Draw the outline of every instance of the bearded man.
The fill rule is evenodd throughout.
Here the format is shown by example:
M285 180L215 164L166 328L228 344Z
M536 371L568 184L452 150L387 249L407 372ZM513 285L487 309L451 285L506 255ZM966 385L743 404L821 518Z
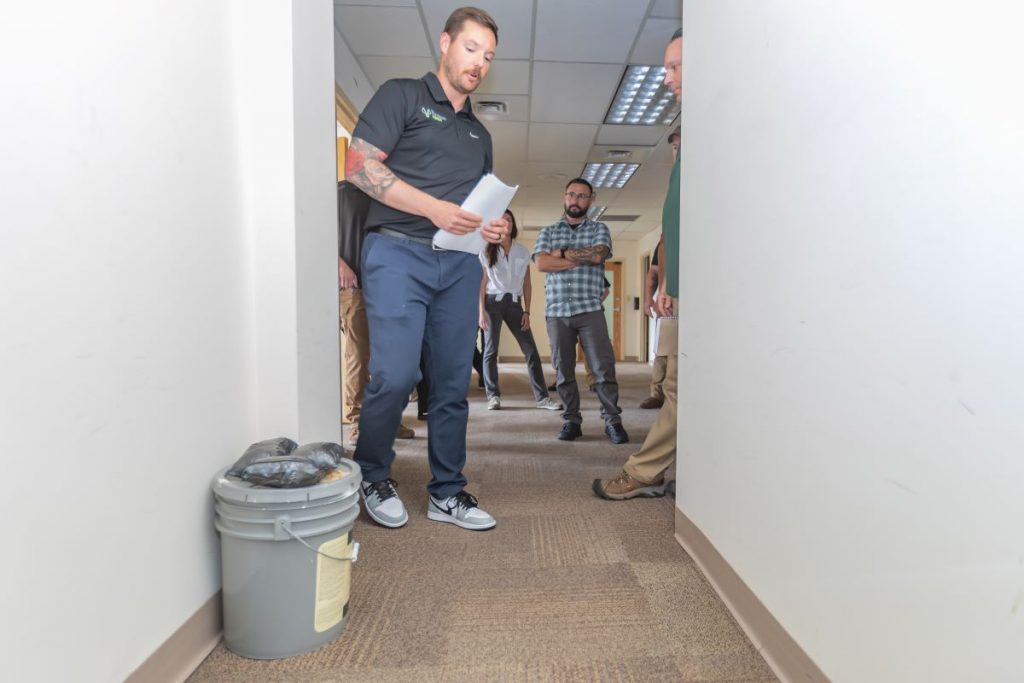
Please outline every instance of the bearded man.
M475 530L494 528L496 522L465 489L466 433L469 406L466 398L478 322L477 301L482 268L476 254L435 249L431 241L438 229L461 235L480 229L487 242L500 243L510 228L504 218L482 225L481 217L459 207L481 177L492 171L492 137L473 113L469 96L488 74L497 46L497 25L487 12L466 6L451 13L439 38L441 58L437 71L416 79L393 79L383 84L360 115L346 159L346 178L372 197L362 255L362 275L370 339L370 381L365 391L354 458L362 469L362 493L367 513L376 523L393 528L405 525L409 517L391 476L394 437L410 393L420 378L420 354L431 388L428 411L428 459L433 479L428 484L427 518Z

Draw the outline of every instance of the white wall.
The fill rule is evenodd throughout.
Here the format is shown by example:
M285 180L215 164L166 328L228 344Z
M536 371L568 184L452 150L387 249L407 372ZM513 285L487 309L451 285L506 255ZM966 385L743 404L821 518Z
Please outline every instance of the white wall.
M1024 681L1023 391L1024 283L1024 96L1019 85L1024 48L1019 35L1024 13L1021 4L986 0L968 4L881 0L856 3L734 0L686 3L681 337L679 504L823 670L836 682Z
M0 410L7 476L0 506L8 524L0 581L0 643L5 680L121 681L219 589L219 559L208 488L213 475L252 441L285 432L301 440L338 437L337 304L334 280L334 171L331 3L305 0L294 16L287 2L127 3L100 0L59 6L21 4L0 23L0 83L6 98L0 110L0 311ZM323 131L326 153L309 151L308 137L296 142L297 127ZM326 166L326 198L320 189L319 166ZM293 63L305 72L293 79ZM323 61L319 74L308 62Z

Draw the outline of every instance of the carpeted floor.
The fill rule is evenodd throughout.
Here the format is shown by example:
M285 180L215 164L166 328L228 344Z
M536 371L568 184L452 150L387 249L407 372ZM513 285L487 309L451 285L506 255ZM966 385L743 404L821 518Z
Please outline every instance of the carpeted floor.
M353 531L363 550L353 570L351 616L345 633L332 644L310 654L279 661L249 661L219 646L189 679L194 683L210 681L700 681L762 683L777 680L673 535L673 500L669 498L611 502L596 498L589 489L593 478L615 475L628 455L639 447L657 411L636 408L647 394L648 366L619 364L623 421L633 442L615 447L604 436L595 394L583 395L584 438L568 444L553 439L561 423L559 414L535 409L522 364L502 364L503 410L487 412L483 391L470 389L468 488L499 523L489 532L472 532L425 519L428 474L424 422L416 422L414 405L405 421L417 429L417 439L399 442L393 475L410 513L410 524L399 530L384 529L361 517Z

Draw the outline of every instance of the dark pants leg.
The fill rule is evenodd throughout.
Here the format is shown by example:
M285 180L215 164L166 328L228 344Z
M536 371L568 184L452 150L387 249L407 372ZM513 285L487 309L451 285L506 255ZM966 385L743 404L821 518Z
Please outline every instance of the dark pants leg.
M577 336L573 318L564 318L548 317L546 321L551 348L552 364L557 376L557 389L564 408L562 416L565 421L582 424L579 393L575 373Z
M354 458L363 470L364 481L375 482L388 477L394 457L393 440L411 389L420 378L418 364L422 350L430 384L428 458L433 478L427 489L436 496L451 496L466 485L462 470L466 456L465 447L468 406L466 396L476 329L476 303L481 273L478 259L462 252L436 251L429 246L408 240L369 233L364 244L362 275L371 338L370 382L366 389L360 423L360 437Z
M594 377L595 389L601 404L601 414L607 425L621 423L621 409L618 404L618 386L615 373L614 350L608 333L606 320L602 311L580 314L573 317L576 328L586 358Z
M486 296L484 304L489 321L488 329L484 331L483 375L487 398L501 395L498 377L498 353L503 315L504 301L496 299L491 296Z
M510 301L502 312L504 320L517 341L526 361L529 377L535 400L539 402L548 396L547 386L543 377L542 364L533 335L531 331L522 329L522 321L525 314L520 303Z
M427 415L429 404L430 388L429 379L426 372L425 359L425 355L421 348L421 352L419 365L421 376L420 380L416 387L417 399L417 409L418 415Z
M432 495L439 498L454 495L464 488L466 479L462 472L466 459L466 435L469 411L467 395L477 334L479 285L482 273L479 261L475 255L456 251L432 251L438 267L437 287L427 312L425 338L426 364L430 387L428 418L428 459L433 477L427 488Z

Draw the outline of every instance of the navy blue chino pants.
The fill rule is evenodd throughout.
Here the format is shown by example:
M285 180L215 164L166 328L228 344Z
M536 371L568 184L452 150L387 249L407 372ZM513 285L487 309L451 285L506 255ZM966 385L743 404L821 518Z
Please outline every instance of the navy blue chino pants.
M354 460L361 466L364 481L375 482L389 477L395 454L392 444L410 393L420 378L420 356L422 351L430 387L428 414L428 460L432 476L427 491L439 498L453 495L463 489L467 481L462 472L466 460L467 396L478 321L478 297L482 270L477 256L463 252L434 250L430 245L400 237L371 232L366 235L362 258L362 278L370 338L370 380L365 391Z

